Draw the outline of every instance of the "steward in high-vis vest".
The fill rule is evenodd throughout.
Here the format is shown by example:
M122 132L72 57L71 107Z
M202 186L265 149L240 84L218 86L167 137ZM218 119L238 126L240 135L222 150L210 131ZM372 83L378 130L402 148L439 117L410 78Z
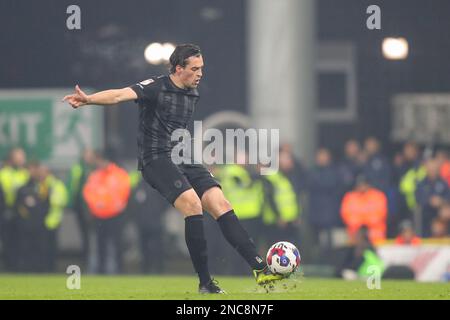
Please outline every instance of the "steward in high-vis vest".
M244 166L236 164L226 164L221 169L219 179L220 179L223 191L228 200L232 203L235 211L240 220L244 220L259 219L261 212L263 197L262 189L260 183L254 179L248 169Z
M420 164L412 167L401 177L400 181L399 188L405 200L407 207L411 215L417 207L417 203L415 193L418 185L421 181L425 179L426 175L426 170L424 165Z
M95 221L95 230L97 238L97 244L98 272L103 274L107 273L106 265L108 250L110 244L114 252L114 272L122 273L122 231L124 223L123 212L127 206L131 190L130 178L127 171L98 154L96 159L97 169L91 173L83 189L83 196Z
M286 175L280 169L272 174L261 176L264 187L264 198L265 200L262 213L262 221L265 226L268 239L270 246L273 242L282 241L288 241L295 244L299 242L298 227L300 214L302 209L299 203L298 196L295 191L292 183Z
M85 184L90 173L96 169L95 164L95 160L97 155L95 151L91 149L85 149L79 162L72 166L69 175L68 187L69 197L69 207L73 210L80 231L82 255L84 264L87 265L90 251L90 216L85 202L82 195L82 191Z
M14 214L13 208L15 203L18 189L24 185L28 181L29 177L28 171L25 167L26 159L26 154L22 148L13 148L9 153L8 158L5 164L0 170L0 190L2 194L2 205L0 209L0 240L2 243L3 258L6 271L13 271L17 270L18 264L16 253L18 249L17 217Z
M56 232L62 221L64 209L67 206L68 200L67 190L63 182L52 175L47 167L36 162L32 162L29 166L30 178L26 184L18 190L15 208L18 219L18 230L20 247L18 254L20 261L20 270L24 271L43 272L50 272L55 271L57 248Z
M164 217L169 205L167 201L154 189L149 186L144 180L140 171L134 170L129 173L132 190L126 211L129 215L136 227L141 261L141 273L163 273L165 265L164 264L167 258L168 246L164 240L166 237L166 231L164 223Z
M341 216L343 221L347 228L348 235L351 242L354 242L358 232L362 227L367 228L368 236L372 244L378 244L382 242L386 239L386 231L387 227L386 223L388 210L387 203L387 199L384 193L368 184L365 176L361 175L357 177L356 185L354 190L346 193L341 204Z
M130 178L127 172L112 162L108 162L108 164L92 172L88 179L86 184L83 189L83 196L93 216L100 219L108 219L117 216L126 208L131 190Z
M217 177L220 181L225 197L232 203L235 212L244 228L253 236L253 241L258 249L263 235L261 221L261 213L263 201L263 194L262 185L259 180L254 178L249 166L237 164L227 164L222 166L216 171ZM242 258L233 252L229 252L228 256L231 262L230 267L230 272L235 275L240 274L246 274L248 271L246 267L242 262Z

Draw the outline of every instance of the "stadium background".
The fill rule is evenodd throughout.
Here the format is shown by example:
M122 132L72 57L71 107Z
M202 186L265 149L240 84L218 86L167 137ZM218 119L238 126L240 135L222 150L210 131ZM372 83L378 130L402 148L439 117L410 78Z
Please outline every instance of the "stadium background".
M253 117L256 111L250 109L249 79L252 71L250 67L248 21L251 5L246 1L202 1L198 0L140 1L133 0L126 3L102 1L80 1L76 3L81 9L82 30L68 30L66 25L68 1L53 2L7 1L1 4L1 58L0 87L5 98L14 90L69 90L77 83L93 90L121 87L167 71L164 65L150 65L144 58L144 49L150 42L195 43L201 47L205 57L206 68L201 90L202 97L195 114L195 120L201 120L222 111L235 111ZM315 71L313 80L316 100L310 108L319 114L332 110L338 116L324 117L309 128L313 135L294 138L294 153L308 166L312 165L313 153L318 146L329 148L338 159L343 156L343 143L352 138L362 141L369 136L377 136L383 147L383 152L391 159L407 140L395 135L393 99L397 93L448 93L450 89L450 43L448 39L450 4L446 1L369 1L347 0L339 1L319 0L313 2L314 12L313 26L314 42L324 55L333 55L334 51L326 52L329 44L346 48L345 61L351 65L352 78L345 72L326 74ZM103 149L116 162L131 170L135 164L135 138L138 110L130 103L116 108L106 108L100 112L100 118L89 118L92 125L101 129L96 138L95 146ZM80 242L73 216L67 208L58 236L60 246L57 271L62 272L69 261L79 261ZM315 275L332 275L330 269L316 264L314 242L306 219L302 227L300 249L304 257L306 272ZM399 36L406 38L409 43L408 58L396 61L387 59L382 55L381 46L384 37ZM126 272L137 273L139 260L133 226L125 229L125 242L130 245L125 256ZM180 242L180 259L177 254L169 260L165 273L190 273L191 267ZM375 3L381 7L381 30L370 30L366 27L367 7ZM433 132L418 144L422 147L447 147L450 142L444 135L432 136ZM60 178L66 179L71 162L51 168ZM1 146L3 159L12 144L4 139ZM347 112L351 100L357 106L343 121L340 117ZM169 214L169 223L176 231L177 221L176 214ZM270 70L278 67L274 58L264 66ZM353 88L354 96L347 96L349 87ZM279 32L284 33L289 26L281 26ZM314 148L302 148L302 144L312 144ZM435 132L445 132L445 124ZM295 54L301 61L302 51ZM299 126L305 121L298 118Z

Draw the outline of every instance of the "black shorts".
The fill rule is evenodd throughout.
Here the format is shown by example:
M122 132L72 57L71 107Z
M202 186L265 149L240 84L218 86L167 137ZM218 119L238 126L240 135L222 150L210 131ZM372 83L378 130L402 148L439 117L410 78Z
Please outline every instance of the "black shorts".
M158 159L152 160L146 164L142 171L142 175L145 181L154 188L173 205L178 196L185 191L191 188L193 188L201 200L203 193L212 187L222 187L214 178L210 172L201 164L183 164L177 165L172 162L170 158L160 158Z

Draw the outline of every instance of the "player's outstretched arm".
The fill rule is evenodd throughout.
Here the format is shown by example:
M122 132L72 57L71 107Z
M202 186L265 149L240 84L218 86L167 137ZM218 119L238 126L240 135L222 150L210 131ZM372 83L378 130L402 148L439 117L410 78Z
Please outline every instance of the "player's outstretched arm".
M82 91L77 84L75 87L75 93L65 96L61 101L66 101L75 109L85 105L112 105L127 101L134 100L138 98L136 93L132 89L128 87L120 89L113 89L102 91L89 95Z

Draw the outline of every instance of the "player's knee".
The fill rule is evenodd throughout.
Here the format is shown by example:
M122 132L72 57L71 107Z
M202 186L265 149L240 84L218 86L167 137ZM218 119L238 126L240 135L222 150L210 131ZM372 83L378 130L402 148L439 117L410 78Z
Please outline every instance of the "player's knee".
M230 202L224 197L220 200L219 199L218 207L219 207L221 212L227 212L233 209Z
M200 199L196 198L198 199L191 199L187 200L186 205L188 214L202 214L203 211Z
M225 198L223 194L221 194L210 192L206 192L202 198L202 203L204 203L209 212L215 216L217 216L229 211L233 209L230 202Z
M179 196L179 197L175 202L175 207L181 211L185 216L190 215L202 214L202 205L200 200L196 194L191 192L187 192L183 194Z

